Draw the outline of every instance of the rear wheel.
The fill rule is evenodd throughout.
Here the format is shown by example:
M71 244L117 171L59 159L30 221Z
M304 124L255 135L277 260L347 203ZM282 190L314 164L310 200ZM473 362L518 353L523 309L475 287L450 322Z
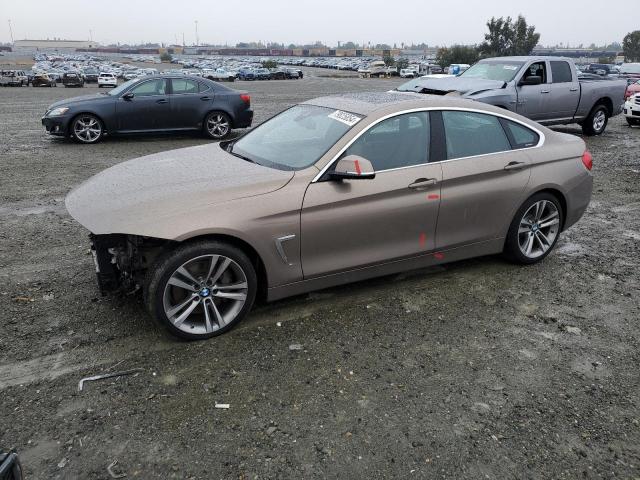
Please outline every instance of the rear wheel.
M150 312L171 334L190 340L206 339L223 333L232 328L248 314L254 302L257 289L257 279L254 267L246 255L240 250L225 243L210 240L184 245L167 254L150 270L145 290L145 301Z
M71 121L71 135L77 142L85 144L93 144L98 142L103 138L104 130L102 123L99 118L91 114L80 114Z
M510 226L505 243L505 253L509 259L517 263L526 264L531 264L539 262L547 256L555 246L559 237L563 220L563 211L558 199L550 193L543 192L534 195L524 202L516 214Z
M594 136L602 134L605 130L608 123L609 112L606 106L601 104L594 107L587 118L583 121L582 128L584 134L588 136Z
M204 124L204 131L207 136L215 140L221 140L227 137L231 131L231 120L229 116L222 112L212 112L207 115Z

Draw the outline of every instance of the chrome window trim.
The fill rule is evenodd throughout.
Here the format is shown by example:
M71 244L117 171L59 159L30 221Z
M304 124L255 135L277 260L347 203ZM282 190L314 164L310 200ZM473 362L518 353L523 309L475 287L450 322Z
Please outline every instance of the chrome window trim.
M543 132L517 119L495 112L488 112L484 110L459 107L428 107L426 108L419 108L409 109L393 113L382 117L361 131L344 146L320 171L313 179L310 183L316 183L323 177L326 172L355 141L379 123L390 118L404 114L428 111L458 111L491 115L517 123L533 131L539 135L539 141L535 146L517 149L495 152L439 161L435 161L417 165L412 165L390 169L375 171L376 174L386 172L428 165L480 157L516 151L525 151L531 149L539 148L544 145L546 138Z

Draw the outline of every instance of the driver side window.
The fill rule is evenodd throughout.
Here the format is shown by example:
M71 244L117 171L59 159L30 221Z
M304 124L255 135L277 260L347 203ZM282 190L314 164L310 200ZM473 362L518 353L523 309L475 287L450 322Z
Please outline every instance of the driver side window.
M540 77L542 85L543 84L547 83L547 75L546 62L542 61L544 62L539 62L531 64L527 69L523 75L522 80L530 77Z
M344 152L343 157L349 155L358 155L370 161L375 171L380 171L429 163L429 153L430 125L428 112L414 112L389 118L375 125L362 135Z
M166 80L161 78L143 82L135 87L130 91L137 97L143 96L166 95Z

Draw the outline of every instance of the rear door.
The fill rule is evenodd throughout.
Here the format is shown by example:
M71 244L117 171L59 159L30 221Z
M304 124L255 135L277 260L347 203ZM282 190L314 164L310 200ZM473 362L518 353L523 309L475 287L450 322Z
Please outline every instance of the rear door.
M518 96L517 113L538 121L548 118L548 107L550 88L547 62L542 61L533 63L525 69L519 80L531 77L541 77L541 85L517 85L517 91Z
M575 75L574 70L567 61L559 60L551 60L550 63L551 76L549 110L550 108L550 117L554 119L568 119L573 118L579 102L580 96L580 90L578 80Z
M489 114L466 111L442 111L446 143L447 161L442 162L443 177L442 184L442 197L437 228L436 248L441 250L493 239L500 235L504 225L510 223L511 217L522 201L522 196L530 176L530 160L524 149L537 145L539 138L535 132L511 121L502 122L500 118Z
M429 163L430 121L429 112L413 112L389 118L373 126L357 139L342 155L358 155L370 160L377 174L372 180L322 181L310 184L305 195L301 216L301 256L305 279L414 256L433 251L435 243L435 230L438 213L442 169L439 163Z
M168 80L163 78L155 78L139 82L126 93L133 93L133 98L127 99L121 96L117 101L116 108L119 130L125 132L148 131L170 129L172 124L170 96L168 92Z
M199 82L193 79L185 78L171 78L172 88L172 92L170 96L171 110L171 124L173 129L196 129L200 128L210 105L213 103L213 90L207 85Z

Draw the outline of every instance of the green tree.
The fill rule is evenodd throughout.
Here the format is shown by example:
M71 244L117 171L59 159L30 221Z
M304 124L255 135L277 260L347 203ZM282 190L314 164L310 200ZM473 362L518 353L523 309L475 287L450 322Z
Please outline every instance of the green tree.
M357 44L351 41L348 41L341 45L341 48L348 49L356 49L358 48Z
M624 38L623 43L623 50L626 63L627 62L640 62L640 30L636 30L627 34Z
M510 17L491 18L487 23L487 27L489 31L485 36L485 41L480 45L479 50L483 56L500 56L523 55L529 55L538 43L540 38L540 34L535 32L535 26L529 26L523 16L519 15L515 21Z
M472 65L477 62L479 57L478 49L474 46L454 45L448 48L444 47L440 48L436 56L436 63L443 68L455 63Z
M393 66L397 63L396 62L393 56L389 55L385 55L383 58L384 63L388 66Z
M409 64L409 60L405 58L399 58L396 62L396 68L399 70L397 71L408 68Z
M163 62L171 62L172 58L172 55L168 52L164 51L160 56L160 60Z
M276 61L272 60L267 60L262 62L262 67L265 68L271 69L273 68L277 68L278 65Z

